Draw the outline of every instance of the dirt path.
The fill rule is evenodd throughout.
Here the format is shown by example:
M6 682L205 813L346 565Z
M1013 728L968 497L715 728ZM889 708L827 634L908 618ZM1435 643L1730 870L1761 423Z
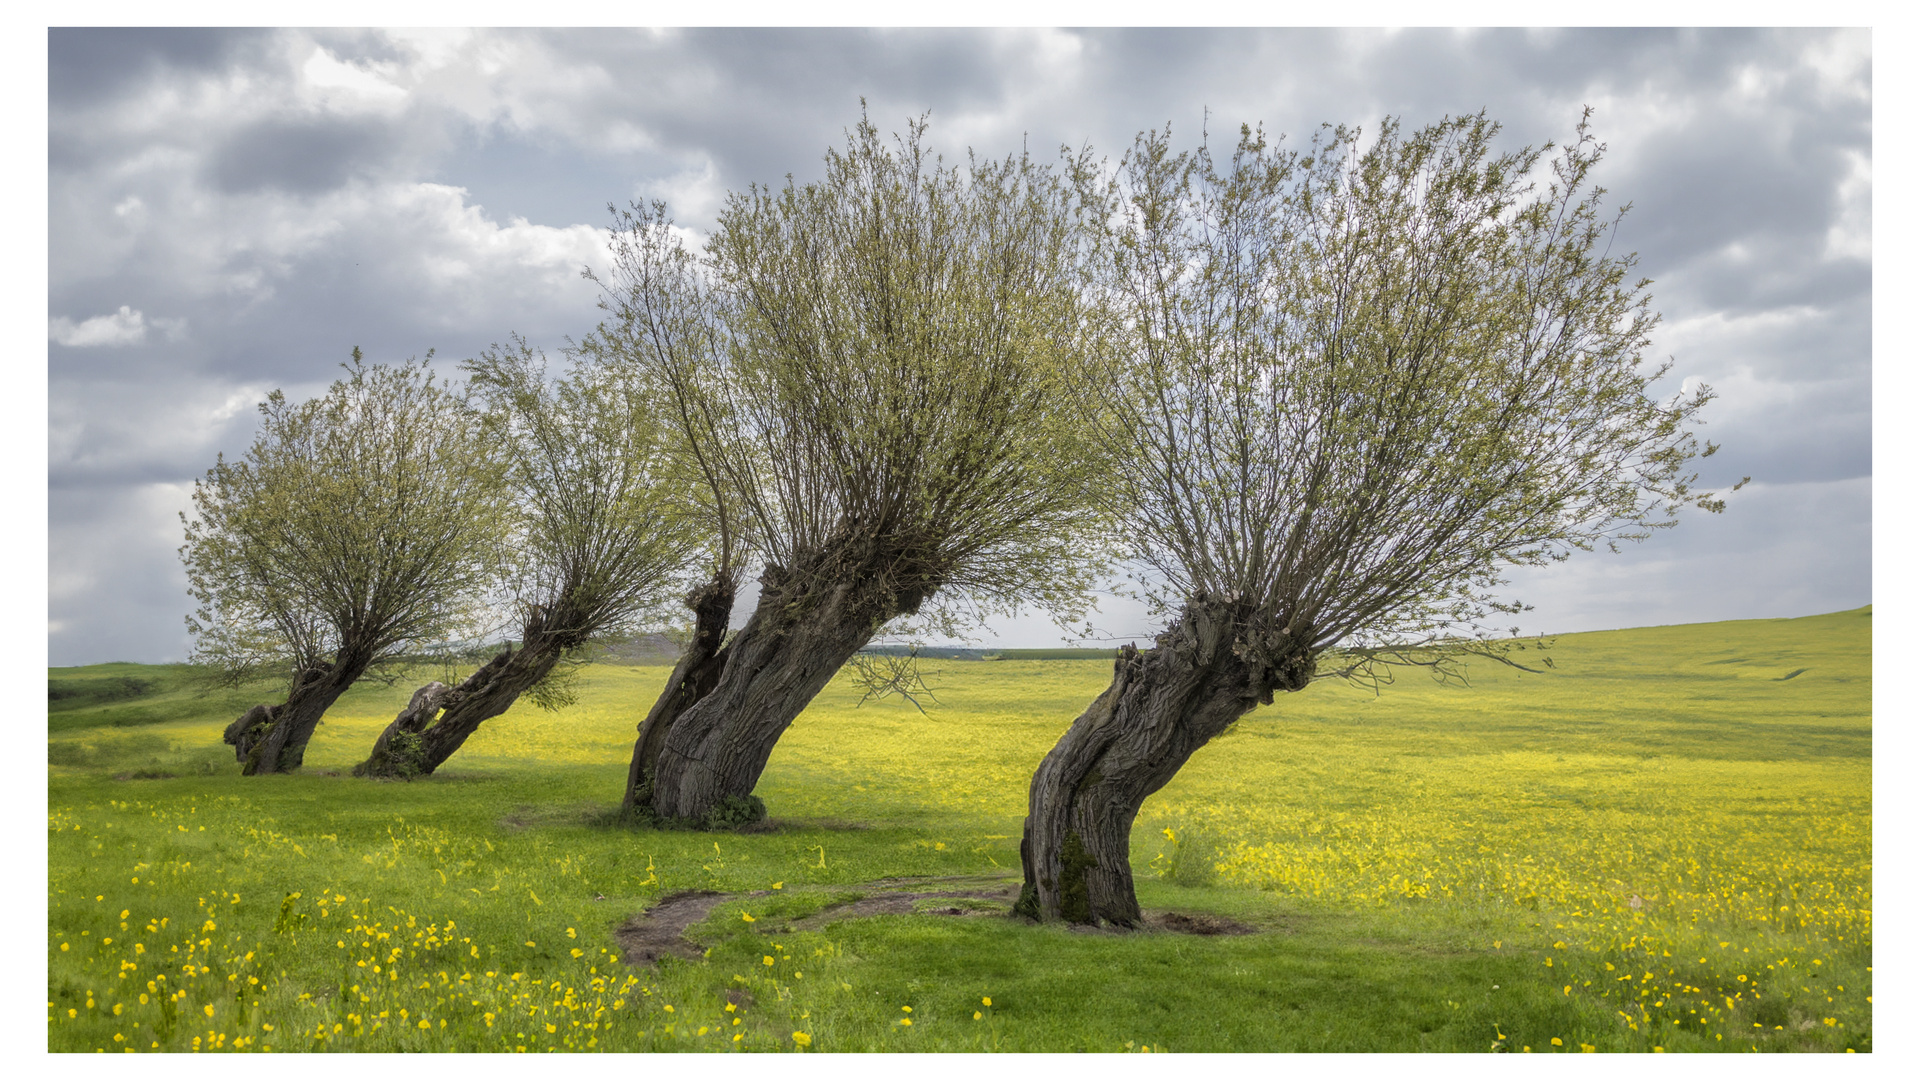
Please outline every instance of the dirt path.
M836 890L864 894L855 899L841 900L807 916L767 926L764 932L816 931L845 920L883 915L920 915L958 917L1008 914L1018 896L1019 877L1011 877L889 878ZM684 937L688 927L705 919L714 907L732 898L769 895L767 890L733 894L695 889L667 895L646 912L633 917L615 930L614 936L628 964L650 965L666 954L698 960L705 950ZM1211 936L1255 933L1258 929L1222 916L1201 913L1143 912L1144 930Z
M627 962L636 965L651 965L664 955L673 955L698 960L703 954L703 949L683 937L687 927L705 918L712 908L727 899L730 894L710 891L688 891L667 895L645 913L634 917L614 931L614 936Z

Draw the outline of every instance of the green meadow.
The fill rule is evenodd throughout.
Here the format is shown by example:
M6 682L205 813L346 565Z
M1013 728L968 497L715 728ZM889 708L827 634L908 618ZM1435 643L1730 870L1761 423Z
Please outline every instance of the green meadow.
M436 777L411 783L355 780L349 774L414 686L363 684L328 714L298 775L242 779L221 729L272 687L201 694L182 668L111 664L49 671L48 1049L59 1051L1045 1051L1866 1052L1872 1048L1871 611L1560 636L1538 674L1475 661L1461 686L1410 673L1376 693L1325 680L1247 716L1145 804L1133 836L1134 867L1149 929L1120 935L1010 919L998 900L920 901L912 912L867 915L846 903L901 888L988 892L1016 883L1027 782L1037 762L1111 674L1104 659L935 660L921 665L939 703L866 702L847 678L832 684L789 730L758 789L772 817L760 832L629 831L601 824L620 796L635 728L668 674L666 667L587 667L574 705L550 714L524 704L485 726ZM682 955L630 965L615 932L663 898L690 889L720 893Z

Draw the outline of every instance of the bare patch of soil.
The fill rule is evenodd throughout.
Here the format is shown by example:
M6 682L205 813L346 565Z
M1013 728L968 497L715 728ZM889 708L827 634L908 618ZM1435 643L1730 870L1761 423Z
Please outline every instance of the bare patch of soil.
M712 908L728 898L728 894L702 889L671 894L663 898L644 914L634 917L613 932L627 964L650 965L666 954L695 960L703 955L703 950L683 936L687 927L705 918Z
M1148 926L1173 932L1205 936L1224 935L1244 935L1258 932L1256 928L1223 916L1199 913L1166 912L1153 915L1143 913L1144 921Z

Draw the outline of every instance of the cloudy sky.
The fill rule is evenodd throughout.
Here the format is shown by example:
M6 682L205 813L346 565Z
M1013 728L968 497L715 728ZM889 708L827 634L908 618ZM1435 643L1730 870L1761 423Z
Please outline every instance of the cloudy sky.
M175 551L193 477L249 442L261 396L277 386L298 397L320 391L355 344L383 362L436 350L449 366L515 331L550 349L594 325L594 291L579 269L602 266L606 203L660 196L683 224L705 231L729 189L813 175L865 100L883 128L930 112L934 144L952 155L1086 144L1117 157L1141 129L1172 123L1181 142L1253 121L1303 142L1322 121L1373 125L1386 113L1414 124L1485 108L1516 145L1564 138L1586 104L1610 152L1601 178L1617 201L1633 203L1618 243L1639 252L1663 321L1655 352L1675 358L1674 381L1706 380L1718 393L1706 432L1725 449L1702 466L1708 485L1755 477L1719 518L1696 515L1638 547L1515 577L1529 632L1821 613L1870 603L1872 68L1864 31L1373 32L1226 30L375 32L54 30L49 37L48 644L51 664L184 659L188 600ZM1059 633L1037 618L995 624L1001 645L1056 645ZM1110 600L1098 624L1115 635L1147 631L1136 610Z

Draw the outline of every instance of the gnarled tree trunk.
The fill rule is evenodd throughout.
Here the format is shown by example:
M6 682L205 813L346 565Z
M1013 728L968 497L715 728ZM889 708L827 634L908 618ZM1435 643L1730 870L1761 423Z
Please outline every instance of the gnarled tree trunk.
M763 573L761 597L751 618L729 643L713 689L682 710L660 737L644 805L659 818L708 823L715 811L746 805L776 743L794 719L855 653L891 618L912 613L941 584L935 573L914 567L898 543L849 530L795 573L776 566Z
M370 662L343 651L331 663L323 661L298 673L286 701L278 705L255 705L225 730L224 741L235 747L237 760L243 764L243 776L293 772L303 765L304 751L325 711L364 673Z
M694 631L659 698L639 727L622 806L623 810L650 804L656 763L667 734L683 713L715 688L725 665L728 649L722 645L736 595L733 577L718 571L712 581L690 592L684 600L695 615Z
M1116 661L1113 683L1081 715L1042 762L1031 783L1029 811L1021 846L1025 885L1015 911L1036 919L1132 927L1141 920L1128 859L1132 824L1144 800L1167 783L1195 751L1257 705L1271 702L1275 690L1298 691L1314 673L1314 654L1283 640L1247 632L1247 615L1225 601L1201 598L1188 602L1177 621L1144 653L1126 645Z
M538 615L524 631L521 650L505 649L454 688L435 681L416 691L409 704L383 732L368 759L353 769L354 776L411 778L431 774L452 755L481 724L506 712L520 695L546 678L578 635L547 631Z

